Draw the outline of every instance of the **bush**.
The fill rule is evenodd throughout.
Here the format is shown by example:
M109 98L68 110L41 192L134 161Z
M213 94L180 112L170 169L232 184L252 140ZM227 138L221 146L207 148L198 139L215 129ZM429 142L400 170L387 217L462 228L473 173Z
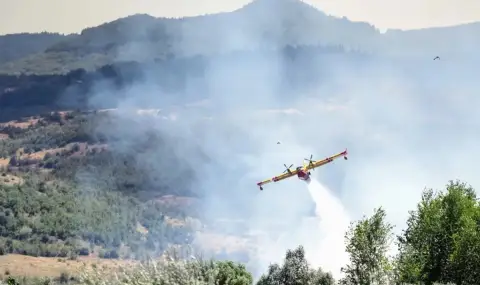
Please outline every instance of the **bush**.
M115 273L111 269L99 268L85 268L82 272L79 278L79 284L104 284L117 285L124 284L163 284L165 285L176 284L189 285L187 284L206 285L214 284L223 285L249 285L253 284L253 278L243 265L231 262L206 261L200 260L182 261L173 259L169 257L159 261L151 261L132 266L121 268Z

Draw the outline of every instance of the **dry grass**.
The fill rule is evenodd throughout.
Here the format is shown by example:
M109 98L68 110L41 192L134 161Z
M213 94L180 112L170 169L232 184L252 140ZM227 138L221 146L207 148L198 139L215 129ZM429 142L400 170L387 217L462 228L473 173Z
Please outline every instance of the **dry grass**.
M20 128L25 129L38 123L39 119L29 118L24 119L26 120L18 121L16 120L7 122L5 123L0 123L0 126L7 126L16 127Z
M72 154L71 156L83 156L87 154L89 152L95 149L97 151L108 151L108 144L97 144L79 143L71 143L66 146L65 149L69 149L70 150L72 149L74 145L78 145L79 149L79 150Z
M24 183L24 180L20 177L10 174L5 173L1 173L0 176L0 184L7 185L12 186L10 185L15 185L20 184L20 185Z
M79 284L110 284L114 285L139 284L199 284L203 285L212 284L212 280L218 280L220 271L218 267L207 261L198 260L180 261L166 256L157 260L152 260L147 263L142 263L135 261L109 260L87 257L83 257L76 260L70 260L53 258L22 256L24 255L9 254L11 255L0 256L0 278L6 278L7 276L37 278L56 278L65 273L71 276L75 276L79 277ZM443 285L438 282L433 285ZM450 283L445 285L455 285Z
M54 155L63 151L65 149L63 148L54 148L56 149L52 149L44 150L28 154L23 154L19 157L22 159L36 159L40 160L44 159L45 155L48 153Z
M57 277L61 274L66 272L75 275L79 274L85 266L93 268L113 269L125 266L129 266L138 263L134 261L120 260L110 260L88 257L80 257L76 260L71 260L55 258L39 257L35 257L13 254L0 256L0 275L22 276L35 277Z
M180 219L169 217L165 217L165 222L170 225L173 226L183 226L185 225L185 221Z
M0 166L8 166L10 161L10 158L1 158L0 156Z
M32 159L43 160L46 154L48 153L52 155L56 155L57 153L61 153L64 151L71 150L75 144L79 146L79 150L71 154L71 156L84 156L90 151L94 149L98 151L104 151L108 150L108 144L101 144L89 145L86 143L72 143L60 148L56 148L48 149L28 154L25 154L23 148L17 149L17 153L21 159ZM0 165L2 163L0 160ZM8 162L5 163L8 164Z
M114 285L137 284L162 284L166 285L175 284L194 284L199 285L222 284L252 284L251 276L238 279L234 282L226 282L218 283L225 278L225 271L222 271L218 264L213 262L199 260L181 261L174 258L166 257L162 259L134 265L128 267L124 266L114 270L91 268L82 272L79 276L79 284L105 284Z

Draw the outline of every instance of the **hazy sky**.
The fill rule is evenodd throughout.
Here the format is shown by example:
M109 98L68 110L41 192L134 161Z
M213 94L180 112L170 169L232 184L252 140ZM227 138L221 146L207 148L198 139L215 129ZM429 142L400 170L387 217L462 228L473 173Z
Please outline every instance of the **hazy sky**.
M251 0L122 0L84 0L80 1L58 0L0 0L0 34L24 32L37 32L46 31L66 33L79 32L84 28L94 26L136 13L145 13L155 16L165 16L176 17L235 10ZM393 28L410 29L437 26L445 26L474 21L480 21L480 0L463 0L459 1L449 0L305 0L329 14L337 16L345 16L354 21L366 21L371 23L382 30Z

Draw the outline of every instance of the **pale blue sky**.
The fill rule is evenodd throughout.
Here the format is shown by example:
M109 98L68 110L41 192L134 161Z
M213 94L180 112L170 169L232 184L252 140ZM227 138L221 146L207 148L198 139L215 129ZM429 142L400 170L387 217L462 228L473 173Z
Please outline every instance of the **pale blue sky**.
M87 0L78 1L58 0L0 0L0 34L23 32L35 32L46 31L66 33L79 32L84 28L98 25L122 17L137 13L145 13L155 16L171 16L176 17L235 10L251 0ZM345 16L352 20L359 21L368 21L380 29L394 28L409 29L436 26L445 26L474 21L480 21L480 0L333 0L304 0L329 14L337 16Z

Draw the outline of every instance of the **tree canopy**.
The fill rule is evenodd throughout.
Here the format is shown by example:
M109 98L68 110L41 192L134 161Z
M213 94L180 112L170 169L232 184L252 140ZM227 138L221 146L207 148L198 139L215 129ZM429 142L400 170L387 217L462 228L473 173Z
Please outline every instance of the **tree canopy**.
M392 240L392 227L386 220L386 213L384 209L380 208L374 210L374 214L370 217L365 217L361 220L351 224L351 225L345 236L346 242L346 250L350 257L350 264L341 270L345 273L345 277L341 281L342 284L349 285L386 284L389 279L389 273L392 267L388 258L387 253Z
M438 282L453 282L457 284L478 284L480 280L480 206L473 188L465 183L449 181L444 192L434 192L431 188L424 191L416 210L410 212L406 230L398 239L400 252L398 259L398 269L399 280L406 282L424 282L429 285Z

